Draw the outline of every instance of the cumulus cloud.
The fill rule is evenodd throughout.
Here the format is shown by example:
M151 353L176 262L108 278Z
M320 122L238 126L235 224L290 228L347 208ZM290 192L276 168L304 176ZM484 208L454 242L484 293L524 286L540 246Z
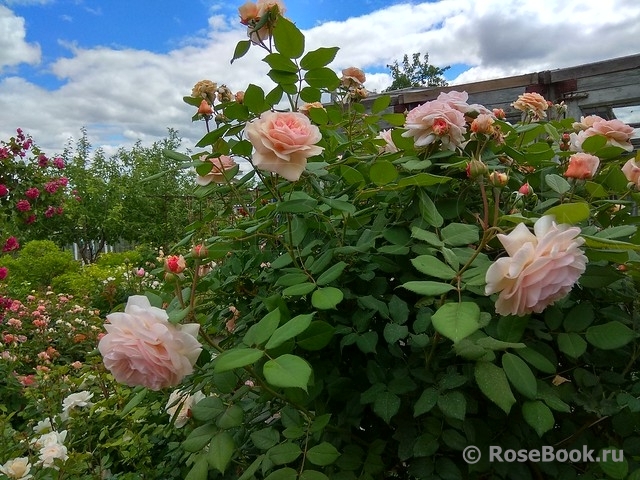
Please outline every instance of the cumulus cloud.
M466 65L466 70L448 81L456 84L572 66L637 53L637 40L640 36L640 4L634 0L612 0L605 9L599 0L547 0L542 7L537 0L441 0L430 2L396 4L360 17L321 23L305 31L307 50L325 46L341 46L332 67L337 71L349 66L362 67L367 73L367 88L378 92L392 83L386 65L415 52L428 53L430 63L436 66ZM211 11L207 32L195 32L169 52L163 54L125 48L83 48L69 44L69 55L44 66L43 70L56 76L62 84L50 92L16 75L0 77L0 111L7 112L15 125L0 124L0 138L8 138L18 126L32 134L37 143L51 151L61 151L69 137L79 137L81 127L86 127L92 144L109 152L122 145L129 146L139 139L146 143L164 138L169 127L177 129L184 140L184 148L191 148L204 133L204 123L190 123L194 109L181 101L197 81L207 79L229 86L233 91L244 90L249 83L256 83L267 91L274 86L266 76L267 68L261 60L265 52L255 47L243 58L229 65L236 42L246 38L246 32L237 22L237 15L227 16ZM0 6L0 25L13 22L11 27L0 26L0 65L13 65L17 62L37 62L40 56L38 47L25 42L24 21Z
M39 45L27 42L26 37L25 22L23 18L16 16L9 8L0 5L0 74L7 67L11 67L23 63L32 64L36 64L40 62L41 53Z

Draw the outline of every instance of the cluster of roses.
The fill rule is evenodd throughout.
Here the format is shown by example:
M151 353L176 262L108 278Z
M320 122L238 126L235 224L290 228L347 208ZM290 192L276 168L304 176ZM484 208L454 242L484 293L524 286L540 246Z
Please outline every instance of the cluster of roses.
M36 147L31 139L21 129L17 129L17 134L7 142L0 141L0 202L0 245L2 245L2 253L8 253L19 249L20 244L15 232L34 223L40 218L50 218L64 213L64 192L69 180L60 174L65 167L62 157L49 158ZM8 273L6 267L0 267L0 280L5 279Z

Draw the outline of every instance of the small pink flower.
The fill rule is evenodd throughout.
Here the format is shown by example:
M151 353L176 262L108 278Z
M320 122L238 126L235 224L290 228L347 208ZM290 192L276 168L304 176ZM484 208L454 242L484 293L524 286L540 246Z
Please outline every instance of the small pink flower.
M172 273L176 274L180 273L184 271L186 267L186 261L182 255L169 255L165 260L165 270Z
M576 153L569 158L569 164L564 176L568 178L581 179L591 179L595 174L599 166L600 161L598 157L585 153Z
M533 190L529 183L525 183L519 188L518 192L523 195L526 196L528 196L532 194L533 192Z
M81 368L82 368L82 363L79 361L75 361L70 364L71 366L72 367L77 370Z
M3 252L8 252L16 250L20 248L20 246L16 238L17 237L11 236L6 241L3 247Z
M231 157L223 155L219 157L211 158L207 158L207 154L200 157L203 162L209 161L212 165L212 167L208 174L203 176L197 175L196 182L198 185L205 186L212 182L220 184L227 183L227 179L224 175L238 165Z
M504 110L500 108L494 108L492 111L493 115L498 119L503 120L506 118L506 114Z
M16 209L21 212L25 212L31 210L31 206L30 201L22 199L24 200L19 200L16 204Z
M45 154L40 154L38 157L38 163L41 168L47 167L49 163L49 161Z
M564 224L556 225L553 216L546 215L537 220L534 226L534 233L531 233L524 223L520 223L509 235L498 234L498 238L509 256L500 258L488 268L486 275L486 294L500 293L496 302L496 312L502 315L523 315L542 312L546 307L566 296L586 268L587 258L579 248L585 241L579 236L581 229Z
M55 157L57 158L54 158L53 163L54 166L59 169L63 169L65 168L65 164L63 159L59 157Z
M633 159L629 159L622 168L623 173L629 182L635 184L636 188L640 188L640 165Z
M144 277L145 273L145 269L144 268L140 268L136 270L136 276L140 277Z
M40 194L40 192L37 187L33 187L26 190L25 195L28 198L33 200L38 198Z
M0 184L0 197L6 196L7 195L9 191L7 187L4 184Z
M55 208L52 206L48 206L44 214L46 218L50 218L54 216L55 212Z
M0 280L4 280L7 276L8 275L8 271L7 267L2 266L1 268L0 266Z

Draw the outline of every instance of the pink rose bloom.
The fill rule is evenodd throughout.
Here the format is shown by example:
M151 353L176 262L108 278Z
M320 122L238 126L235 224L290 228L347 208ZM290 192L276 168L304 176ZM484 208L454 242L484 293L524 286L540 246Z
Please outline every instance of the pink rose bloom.
M212 163L212 168L209 173L204 176L197 175L196 182L198 185L205 186L212 182L220 184L226 183L225 173L234 168L237 164L231 157L223 155L217 158L209 158L205 155L200 157L202 161L208 161Z
M254 120L246 125L245 132L254 147L253 163L257 168L279 174L291 182L299 179L306 166L308 158L322 153L323 148L315 145L322 138L318 127L312 124L305 115L297 112L264 112L259 119Z
M24 195L30 199L36 199L39 197L40 193L38 189L38 188L35 187L27 189Z
M16 209L21 212L25 212L31 210L31 206L28 200L19 200L16 204Z
M414 137L414 143L416 147L425 147L438 140L440 140L445 148L453 151L457 147L461 146L464 140L465 126L465 117L462 112L452 107L449 103L438 100L435 100L419 106L411 110L407 115L405 126L408 130L401 135L404 137Z
M8 271L7 267L2 266L1 268L0 266L0 280L4 280L7 276L8 275Z
M579 248L585 241L578 236L581 230L577 227L570 227L566 224L556 225L553 216L546 215L537 220L534 226L534 235L522 222L508 235L499 234L498 237L509 256L500 258L486 272L486 295L500 292L496 304L496 313L503 315L523 315L542 312L546 307L567 295L586 268L587 258Z
M634 134L634 128L617 119L611 120L598 120L594 121L593 125L585 130L579 132L574 138L574 145L578 150L582 150L582 144L586 138L596 135L601 135L607 137L607 144L613 146L621 148L629 152L633 151L633 147L630 141Z
M604 121L604 119L597 115L591 115L587 116L582 116L579 122L573 122L572 127L577 131L587 130L587 129L592 127L595 122L600 121Z
M482 105L476 104L468 104L468 92L450 91L448 92L441 92L436 100L448 103L453 108L466 115L472 112L475 112L479 114L486 114L491 116L492 112Z
M622 168L622 170L625 176L630 183L635 183L636 187L640 188L640 165L633 159L629 159Z
M546 111L549 107L548 103L540 93L531 92L521 94L515 102L510 105L516 109L531 115L535 119L546 118Z
M568 178L581 179L591 179L595 174L599 166L600 161L599 158L593 155L585 153L576 153L569 158L569 164L564 176Z
M7 187L4 184L0 184L0 197L6 196L7 195L9 191Z
M103 357L104 364L118 382L131 386L141 385L153 390L159 390L166 387L178 385L186 375L191 374L195 363L202 349L196 337L199 329L199 324L174 325L169 323L166 311L150 305L148 298L144 296L130 296L124 311L106 315L109 323L105 324L106 334L99 342L98 347Z
M16 237L12 236L6 240L2 250L4 252L8 252L16 250L20 248L20 246Z

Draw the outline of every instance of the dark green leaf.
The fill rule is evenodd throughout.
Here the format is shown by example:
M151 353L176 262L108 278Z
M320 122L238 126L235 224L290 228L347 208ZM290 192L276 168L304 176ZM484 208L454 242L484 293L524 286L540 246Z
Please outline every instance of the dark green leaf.
M273 31L273 38L277 51L289 58L298 58L304 53L305 41L304 35L301 32L293 23L284 17L280 16Z
M300 388L306 391L312 370L308 363L300 357L290 354L286 354L269 361L264 364L263 371L265 378L269 384L278 387L286 388L295 387Z

